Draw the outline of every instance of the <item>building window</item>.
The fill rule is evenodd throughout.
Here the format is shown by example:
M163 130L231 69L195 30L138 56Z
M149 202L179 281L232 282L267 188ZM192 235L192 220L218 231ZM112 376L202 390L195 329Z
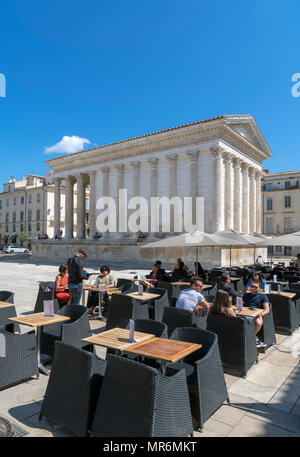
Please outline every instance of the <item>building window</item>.
M273 233L273 218L266 218L266 233Z
M40 202L40 193L37 193L37 202Z
M32 221L32 212L30 209L28 212L28 221Z
M13 204L15 207L17 203L17 199L15 196L13 199Z
M290 233L291 231L291 218L289 217L285 217L284 220L284 233Z
M23 224L20 224L20 232L23 232L24 229Z
M32 203L32 194L29 194L28 201L30 203Z
M275 249L276 252L281 252L282 251L282 247L280 246L276 246Z
M24 220L24 213L22 210L20 213L20 221L23 222Z
M6 213L6 223L10 222L9 221L9 213Z
M272 210L273 208L272 202L272 198L267 198L267 210Z
M21 196L21 204L24 204L24 196Z
M2 208L2 200L0 200L0 211Z
M36 214L36 220L39 221L40 221L40 209L37 209Z
M8 232L9 231L8 226L7 224L6 226L6 232Z
M273 183L266 183L266 189L267 191L271 191L273 186Z
M7 198L6 201L6 205L8 208L9 204L9 198Z
M13 221L15 224L16 220L16 212L13 212Z
M17 225L13 224L13 232L16 232L16 226Z
M39 233L40 229L40 223L37 223L36 226L36 231L38 231Z
M31 232L31 224L29 221L28 226L28 232Z
M284 207L287 208L291 207L291 196L285 196L284 199Z
M291 182L290 181L286 181L285 184L285 189L289 189L291 186Z

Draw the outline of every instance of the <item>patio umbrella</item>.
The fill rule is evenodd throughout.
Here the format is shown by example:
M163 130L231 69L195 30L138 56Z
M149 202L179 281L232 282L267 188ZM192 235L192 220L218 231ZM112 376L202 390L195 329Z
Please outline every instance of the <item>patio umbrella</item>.
M264 242L273 238L268 236L267 236L257 232L256 232L249 234L253 237L257 238L257 243L254 247L254 262L255 264L256 250L256 246L262 246L260 247L267 246L268 245ZM272 254L271 256L271 262L272 260Z
M264 241L265 242L267 246L275 246L300 247L300 231L292 233L288 234L287 234L269 239Z
M225 246L229 246L230 252L230 269L231 271L232 255L232 246L238 246L242 247L254 245L254 246L258 244L257 238L248 234L243 233L232 230L227 230L229 231L219 231L214 233L214 235L218 236L224 240L224 244Z

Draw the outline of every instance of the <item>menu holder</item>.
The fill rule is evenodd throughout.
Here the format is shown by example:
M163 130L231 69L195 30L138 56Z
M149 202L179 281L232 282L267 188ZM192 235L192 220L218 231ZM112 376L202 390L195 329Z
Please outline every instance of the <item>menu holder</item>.
M277 275L274 275L273 277L273 281L276 282L277 282Z
M44 300L43 302L44 316L47 317L53 317L54 315L54 301L52 300Z
M138 341L134 339L134 327L135 323L134 320L130 319L129 322L129 341L132 343L134 343Z
M243 301L242 297L237 296L236 299L236 311L238 312L242 310L243 308Z
M278 285L278 295L282 294L281 293L281 287L282 286Z
M138 294L139 296L143 296L143 286L144 285L140 284L138 286Z
M266 284L265 287L265 292L266 294L270 294L271 290L270 284Z

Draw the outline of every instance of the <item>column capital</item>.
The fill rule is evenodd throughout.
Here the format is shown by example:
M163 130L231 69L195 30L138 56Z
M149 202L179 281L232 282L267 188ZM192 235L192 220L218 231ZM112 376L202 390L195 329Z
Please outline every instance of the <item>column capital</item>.
M83 180L83 174L79 172L79 173L74 174L75 179L76 177L77 183L79 180Z
M231 153L227 152L226 151L223 155L224 164L227 165L228 165L232 164L232 160L233 156Z
M249 166L249 175L251 178L255 177L255 169L256 171L255 167Z
M159 159L150 159L146 161L148 165L151 169L156 169L158 165Z
M248 173L249 168L249 164L245 162L242 162L241 164L242 174L244 175Z
M264 175L264 172L260 170L257 170L256 168L255 172L255 176L256 180L260 180Z
M92 170L88 172L88 173L90 177L95 177L97 173L97 170Z
M54 177L54 183L60 183L61 182L63 178L61 177Z
M233 168L235 169L239 169L241 168L242 160L236 157L234 157L233 160Z
M125 165L123 164L119 165L116 165L115 167L119 175L122 175L124 172Z
M199 151L193 151L191 152L187 152L186 154L189 160L193 163L197 162L197 160L199 156Z
M109 170L110 167L103 167L98 170L104 175L108 174Z
M177 155L175 154L171 154L167 156L166 157L167 162L168 160L169 166L175 166L177 161Z
M134 162L130 162L130 165L136 173L137 172L140 170L141 166L141 161L136 161Z
M222 158L222 157L225 152L226 151L222 148L218 146L219 147L214 147L210 148L211 153L214 159L218 159Z

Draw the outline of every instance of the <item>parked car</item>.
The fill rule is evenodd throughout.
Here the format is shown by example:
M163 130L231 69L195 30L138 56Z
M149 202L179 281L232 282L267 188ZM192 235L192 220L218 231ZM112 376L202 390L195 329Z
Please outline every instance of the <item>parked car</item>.
M25 248L18 245L6 245L8 246L4 246L2 252L7 253L28 253L30 252L28 248Z

